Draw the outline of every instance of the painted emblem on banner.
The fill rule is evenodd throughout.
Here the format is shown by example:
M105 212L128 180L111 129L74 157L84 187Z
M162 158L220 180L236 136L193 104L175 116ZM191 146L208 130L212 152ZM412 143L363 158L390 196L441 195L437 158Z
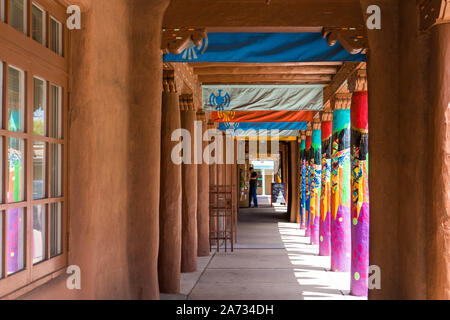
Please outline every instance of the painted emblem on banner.
M197 60L199 55L200 55L204 54L208 47L208 37L206 36L203 40L201 45L199 46L195 45L194 42L191 41L187 48L181 53L184 60Z
M223 122L226 128L231 130L235 130L239 127L239 123L234 123L232 122L236 115L234 111L226 110L230 107L231 99L230 95L228 93L222 94L223 90L218 90L218 96L212 93L209 98L211 106L215 106L215 108L218 114L218 118Z

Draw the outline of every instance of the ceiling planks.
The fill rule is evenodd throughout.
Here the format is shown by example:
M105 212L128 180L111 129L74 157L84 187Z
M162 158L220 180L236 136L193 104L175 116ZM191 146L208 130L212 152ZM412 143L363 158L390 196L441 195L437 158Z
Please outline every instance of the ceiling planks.
M276 32L277 29L289 27L318 27L327 26L356 27L364 24L360 0L278 0L269 2L262 0L172 0L165 14L163 26L169 28L178 28L182 26L223 27L269 27L266 32Z

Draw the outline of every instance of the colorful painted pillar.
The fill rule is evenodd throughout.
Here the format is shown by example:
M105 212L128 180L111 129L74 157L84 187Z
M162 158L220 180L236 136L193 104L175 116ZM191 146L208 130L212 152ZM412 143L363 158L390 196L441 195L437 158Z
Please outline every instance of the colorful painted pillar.
M311 225L311 237L310 241L311 245L319 245L319 237L320 215L321 182L321 174L322 170L321 161L322 154L321 153L321 123L316 121L313 125L311 156L311 198L310 203Z
M365 70L360 70L354 74L353 82L355 87L352 99L351 110L351 122L352 126L351 130L352 186L352 202L351 206L352 224L352 242L351 279L351 294L357 296L368 296L369 240L369 185L368 181L369 177L368 130L368 99Z
M306 194L305 199L306 216L305 227L306 229L305 234L306 238L311 236L310 220L310 165L311 151L312 135L312 131L308 130L307 133L305 145L305 157L306 169L305 194Z
M331 161L332 139L332 113L324 113L322 120L322 125L321 129L322 139L322 178L321 199L320 222L320 232L319 255L322 256L331 256Z
M341 272L351 272L351 215L350 211L351 201L351 179L350 175L351 171L350 150L350 115L351 93L337 93L334 99L333 126L332 164L331 175L331 210L332 214L331 221L331 267L332 271Z
M305 209L306 203L306 156L305 152L306 146L306 132L302 132L301 137L300 151L301 163L301 181L300 204L300 229L303 230L305 229L306 213L306 207Z

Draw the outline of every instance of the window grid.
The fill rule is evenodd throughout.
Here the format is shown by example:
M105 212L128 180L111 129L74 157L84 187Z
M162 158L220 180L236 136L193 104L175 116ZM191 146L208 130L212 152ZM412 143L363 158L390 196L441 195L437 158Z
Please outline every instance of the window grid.
M0 178L0 238L0 281L7 281L16 277L20 277L28 272L32 275L31 279L40 277L55 271L51 269L52 261L61 257L66 253L64 249L65 216L66 206L64 195L65 171L64 154L66 143L64 137L64 116L63 101L64 89L40 76L0 61L0 105L1 109L0 148ZM19 87L19 91L23 90L24 102L23 132L12 131L10 127L8 104L9 70L18 70L22 72L24 85ZM19 146L18 142L22 142L23 150L22 174L24 182L22 190L10 187L9 165L10 153L10 146ZM45 111L43 117L45 129L43 136L34 132L35 89L34 80L43 80L45 93L39 95L44 97ZM44 198L34 199L34 145L42 145L44 149L42 154L44 181L43 190ZM8 223L14 223L20 225L17 234L18 243L12 250L8 243ZM40 208L40 226L33 220L36 208ZM59 189L51 186L51 178L55 179L55 173L50 173L55 171ZM48 261L50 267L43 266L36 276L33 275L34 269L38 270ZM13 251L17 260L8 259ZM57 150L56 154L51 152L52 149ZM59 164L53 171L51 167ZM51 155L56 160L52 162ZM51 197L54 193L58 196Z
M27 0L0 0L0 21L9 25L28 36L62 57L64 57L64 46L65 30L64 25L61 20L50 15L50 13L39 1ZM39 29L42 36L37 37L35 15L38 11L42 11L42 25ZM52 27L53 25L56 29L52 33Z

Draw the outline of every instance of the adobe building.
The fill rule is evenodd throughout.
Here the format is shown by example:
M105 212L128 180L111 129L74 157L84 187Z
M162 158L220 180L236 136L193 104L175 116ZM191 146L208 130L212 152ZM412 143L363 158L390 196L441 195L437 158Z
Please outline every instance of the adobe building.
M195 136L195 120L203 124L201 133L233 122L226 109L208 110L207 86L273 86L273 90L288 86L320 87L320 109L302 110L271 109L266 112L310 112L301 120L284 121L297 133L280 139L279 150L269 148L268 157L277 156L280 180L284 183L289 220L308 232L312 244L327 238L330 246L320 246L320 254L330 256L333 272L352 272L352 292L367 294L367 286L360 287L360 279L367 281L368 263L381 269L382 288L368 291L368 299L450 299L450 132L450 1L350 0L207 1L201 0L0 0L0 69L1 135L0 274L0 299L160 299L160 293L179 293L181 274L198 270L198 257L205 256L224 238L219 216L222 208L231 233L224 239L234 245L242 182L247 184L249 161L238 164L238 149L244 148L248 156L250 141L231 140L235 153L227 151L232 163L212 165L197 163L195 154L182 154L190 163L173 163L173 151L179 140L172 140L174 131L181 128ZM262 35L271 41L284 41L290 48L273 60L259 61L224 50L220 59L198 62L219 47L214 41L241 41L246 34ZM67 290L67 267L76 265L82 272L81 290ZM81 29L69 30L66 25L68 6L77 5L81 10ZM367 21L373 18L380 8L381 28L368 28ZM364 265L360 271L349 257L359 253ZM225 106L221 93L214 93L215 106ZM207 148L208 142L191 140L192 147ZM351 251L360 244L366 250L362 253ZM292 127L294 122L304 123L304 127ZM299 56L284 60L287 53Z

